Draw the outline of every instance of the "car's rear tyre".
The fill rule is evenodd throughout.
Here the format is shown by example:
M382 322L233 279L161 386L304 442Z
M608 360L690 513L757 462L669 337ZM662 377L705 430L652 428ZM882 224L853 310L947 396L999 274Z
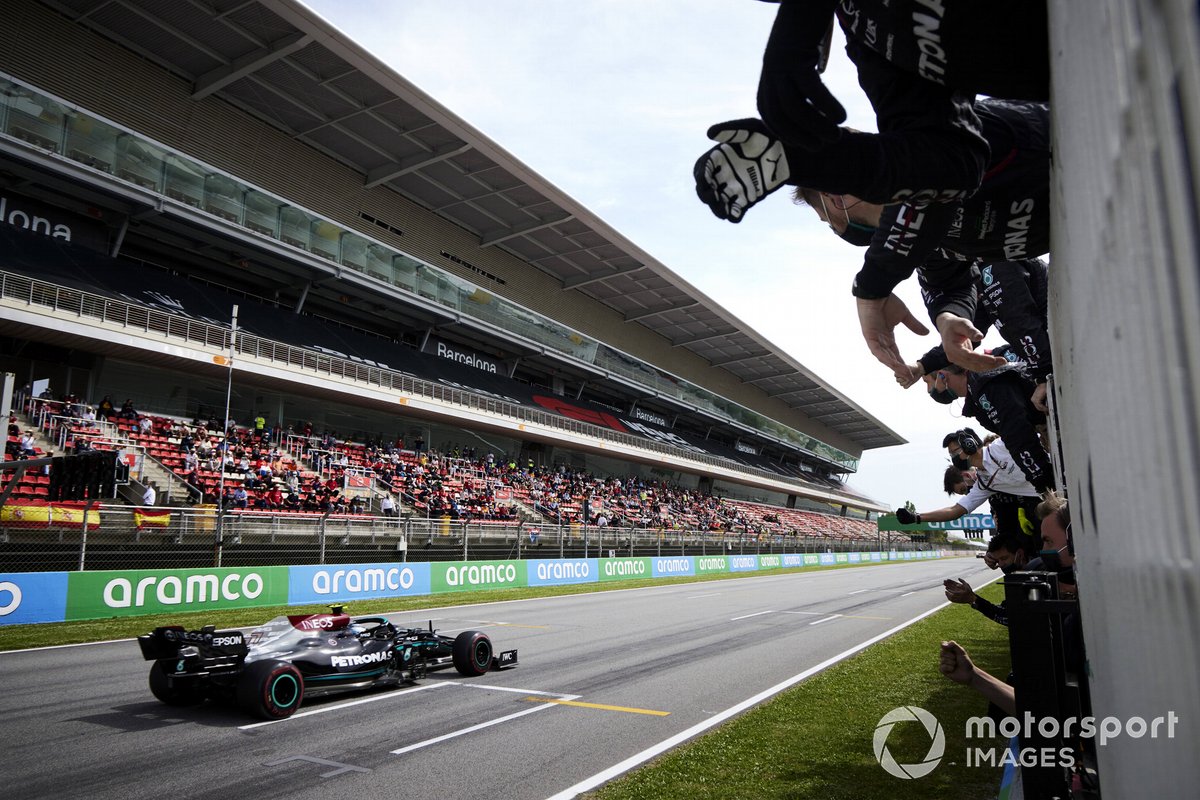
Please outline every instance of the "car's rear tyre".
M481 675L487 672L491 666L493 649L490 639L486 634L480 631L464 631L457 636L454 642L452 652L453 665L460 674L468 676Z
M151 667L149 675L149 685L152 695L162 703L173 706L187 706L199 704L205 699L205 695L195 683L186 683L176 682L173 686L168 676L166 666L161 662L156 662Z
M237 692L238 703L246 712L264 719L283 719L291 716L301 705L304 690L303 679L298 669L290 663L278 660L254 661L246 666L238 681Z

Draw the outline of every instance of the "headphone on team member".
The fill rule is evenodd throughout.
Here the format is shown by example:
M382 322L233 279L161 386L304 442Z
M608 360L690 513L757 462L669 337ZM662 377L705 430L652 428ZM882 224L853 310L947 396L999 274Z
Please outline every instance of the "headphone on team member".
M981 440L976 432L970 428L965 428L956 432L956 436L963 453L969 456L975 454L983 445Z
M952 440L958 443L964 455L969 456L973 455L980 450L983 445L981 440L976 432L970 428L964 428L946 436L943 441L942 446L946 447Z

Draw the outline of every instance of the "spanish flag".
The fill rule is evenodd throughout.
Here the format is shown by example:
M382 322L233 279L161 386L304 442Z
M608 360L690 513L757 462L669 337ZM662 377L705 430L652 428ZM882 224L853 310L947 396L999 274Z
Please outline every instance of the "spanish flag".
M0 509L0 524L16 528L44 528L53 526L73 528L82 528L84 521L84 510L82 505L60 505L11 502ZM89 528L99 528L101 521L101 514L99 508L93 508L87 512L87 523Z
M0 523L15 528L44 528L49 526L51 517L51 507L47 505L37 505L18 502L10 502L0 509Z
M148 509L144 510L140 509L134 509L134 516L135 525L139 530L145 527L165 527L169 526L171 518L171 512L166 510Z
M84 508L80 506L67 506L51 505L51 525L82 528L84 523ZM94 507L87 512L87 524L89 528L99 528L101 521L101 511Z

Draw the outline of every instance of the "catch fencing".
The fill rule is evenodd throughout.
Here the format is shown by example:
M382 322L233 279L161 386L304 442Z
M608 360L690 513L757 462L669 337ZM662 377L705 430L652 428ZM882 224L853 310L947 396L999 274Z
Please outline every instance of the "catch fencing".
M900 551L929 549L932 545L913 543L906 534L882 532L872 537L807 536L746 531L708 531L464 521L458 520L239 511L221 513L217 508L137 508L103 505L62 509L9 504L0 511L0 570L17 572L258 566L289 564L339 564L385 561L467 561L497 559L689 556L845 552L886 549Z

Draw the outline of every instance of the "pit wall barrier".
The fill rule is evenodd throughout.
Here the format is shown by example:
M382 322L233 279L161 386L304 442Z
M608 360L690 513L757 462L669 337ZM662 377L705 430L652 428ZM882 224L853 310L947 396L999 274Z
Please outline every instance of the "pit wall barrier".
M516 560L245 567L232 568L15 573L0 573L0 625L42 623L255 607L322 604L471 591L750 572L788 568L934 559L948 554L942 550L823 553Z

